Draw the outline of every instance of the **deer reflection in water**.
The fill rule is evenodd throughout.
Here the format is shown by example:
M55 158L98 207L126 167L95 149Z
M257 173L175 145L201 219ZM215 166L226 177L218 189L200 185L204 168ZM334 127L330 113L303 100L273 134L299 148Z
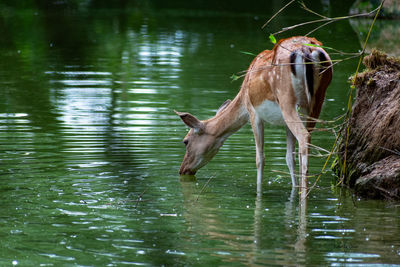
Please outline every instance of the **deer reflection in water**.
M254 205L245 205L238 209L218 196L218 201L212 193L205 193L196 181L181 180L184 202L184 209L183 213L189 232L194 232L196 237L200 236L202 240L196 239L191 240L190 244L194 244L197 249L200 242L204 244L206 250L210 250L211 255L220 258L222 262L233 263L241 263L251 266L261 264L286 265L305 265L307 230L306 210L307 206L307 199L297 201L298 189L293 187L286 201L282 203L284 212L277 216L269 214L274 209L267 198L263 199L262 193L257 194ZM275 234L284 231L285 235L278 237L288 239L288 243L294 245L283 247L274 247L277 238ZM284 230L280 229L274 232L274 227L285 228ZM209 247L209 243L217 245Z

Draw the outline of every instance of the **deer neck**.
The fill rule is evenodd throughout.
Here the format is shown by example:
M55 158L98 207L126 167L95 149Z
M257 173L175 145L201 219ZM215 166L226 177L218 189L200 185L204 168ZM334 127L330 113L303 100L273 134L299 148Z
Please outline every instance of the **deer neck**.
M230 104L225 108L221 111L217 113L214 117L206 121L205 123L209 133L213 134L216 138L220 138L224 141L231 135L237 131L247 123L249 119L248 113L244 101L244 97L240 92Z

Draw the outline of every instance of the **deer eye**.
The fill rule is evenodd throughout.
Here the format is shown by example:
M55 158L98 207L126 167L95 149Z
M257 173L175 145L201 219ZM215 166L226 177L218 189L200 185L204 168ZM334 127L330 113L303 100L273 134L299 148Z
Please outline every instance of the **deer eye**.
M187 146L189 142L186 138L183 142L185 145L186 146Z

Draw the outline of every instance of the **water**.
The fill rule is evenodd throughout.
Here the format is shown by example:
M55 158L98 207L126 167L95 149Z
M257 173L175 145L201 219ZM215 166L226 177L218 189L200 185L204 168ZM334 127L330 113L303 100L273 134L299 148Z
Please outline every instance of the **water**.
M202 12L197 9L164 8L161 2L147 5L129 4L124 8L97 8L88 1L70 6L57 1L54 5L10 6L1 3L0 82L0 265L40 266L205 265L227 266L400 264L400 213L398 204L356 199L350 192L332 187L334 179L330 172L324 175L310 195L307 210L300 209L296 192L292 192L285 162L285 145L284 128L266 127L266 169L262 197L256 195L255 149L251 130L248 125L229 139L213 161L198 172L197 181L182 181L177 174L184 152L184 146L181 142L187 129L172 110L191 112L202 119L212 116L221 103L236 95L241 81L231 81L230 76L246 69L253 57L240 51L256 53L271 46L260 27L270 14L256 8L239 13L229 8L223 12L217 8ZM322 118L330 121L344 112L348 93L347 77L355 71L355 61L349 61L335 66L334 79L329 89ZM355 34L349 23L344 21L316 34L326 45L347 51L360 50L358 38L342 40ZM335 137L329 132L318 132L313 135L313 143L328 150ZM294 10L278 19L279 23L289 25L303 20ZM310 165L312 175L320 172L324 157L312 157Z

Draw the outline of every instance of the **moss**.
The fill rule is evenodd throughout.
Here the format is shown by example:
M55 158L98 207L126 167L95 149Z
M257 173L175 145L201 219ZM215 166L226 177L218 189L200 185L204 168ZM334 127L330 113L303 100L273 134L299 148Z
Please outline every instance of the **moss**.
M364 84L370 85L373 81L372 77L375 72L383 70L387 72L399 72L396 77L400 77L400 58L388 57L387 54L375 49L373 49L369 55L364 57L363 63L366 67L366 69L358 74L355 83L354 83L357 88ZM355 77L353 74L349 79L352 84Z
M371 77L370 77L367 82L367 84L366 82L367 86L372 86L376 85L376 84L375 80Z
M378 51L380 50L373 49L370 54L363 59L363 63L367 68L372 70L374 69L378 70L383 68L384 70L392 69L397 71L400 70L400 58L392 57L388 57L385 53Z
M364 56L363 63L367 68L371 69L375 69L379 67L379 66L383 66L388 63L388 59L387 55L375 49L374 48L371 52L371 54L365 57Z
M369 70L365 70L362 72L358 73L357 77L354 76L356 75L352 75L349 79L349 81L357 87L361 85L361 83L362 85L365 79L365 77L369 72ZM356 79L355 81L353 80Z

